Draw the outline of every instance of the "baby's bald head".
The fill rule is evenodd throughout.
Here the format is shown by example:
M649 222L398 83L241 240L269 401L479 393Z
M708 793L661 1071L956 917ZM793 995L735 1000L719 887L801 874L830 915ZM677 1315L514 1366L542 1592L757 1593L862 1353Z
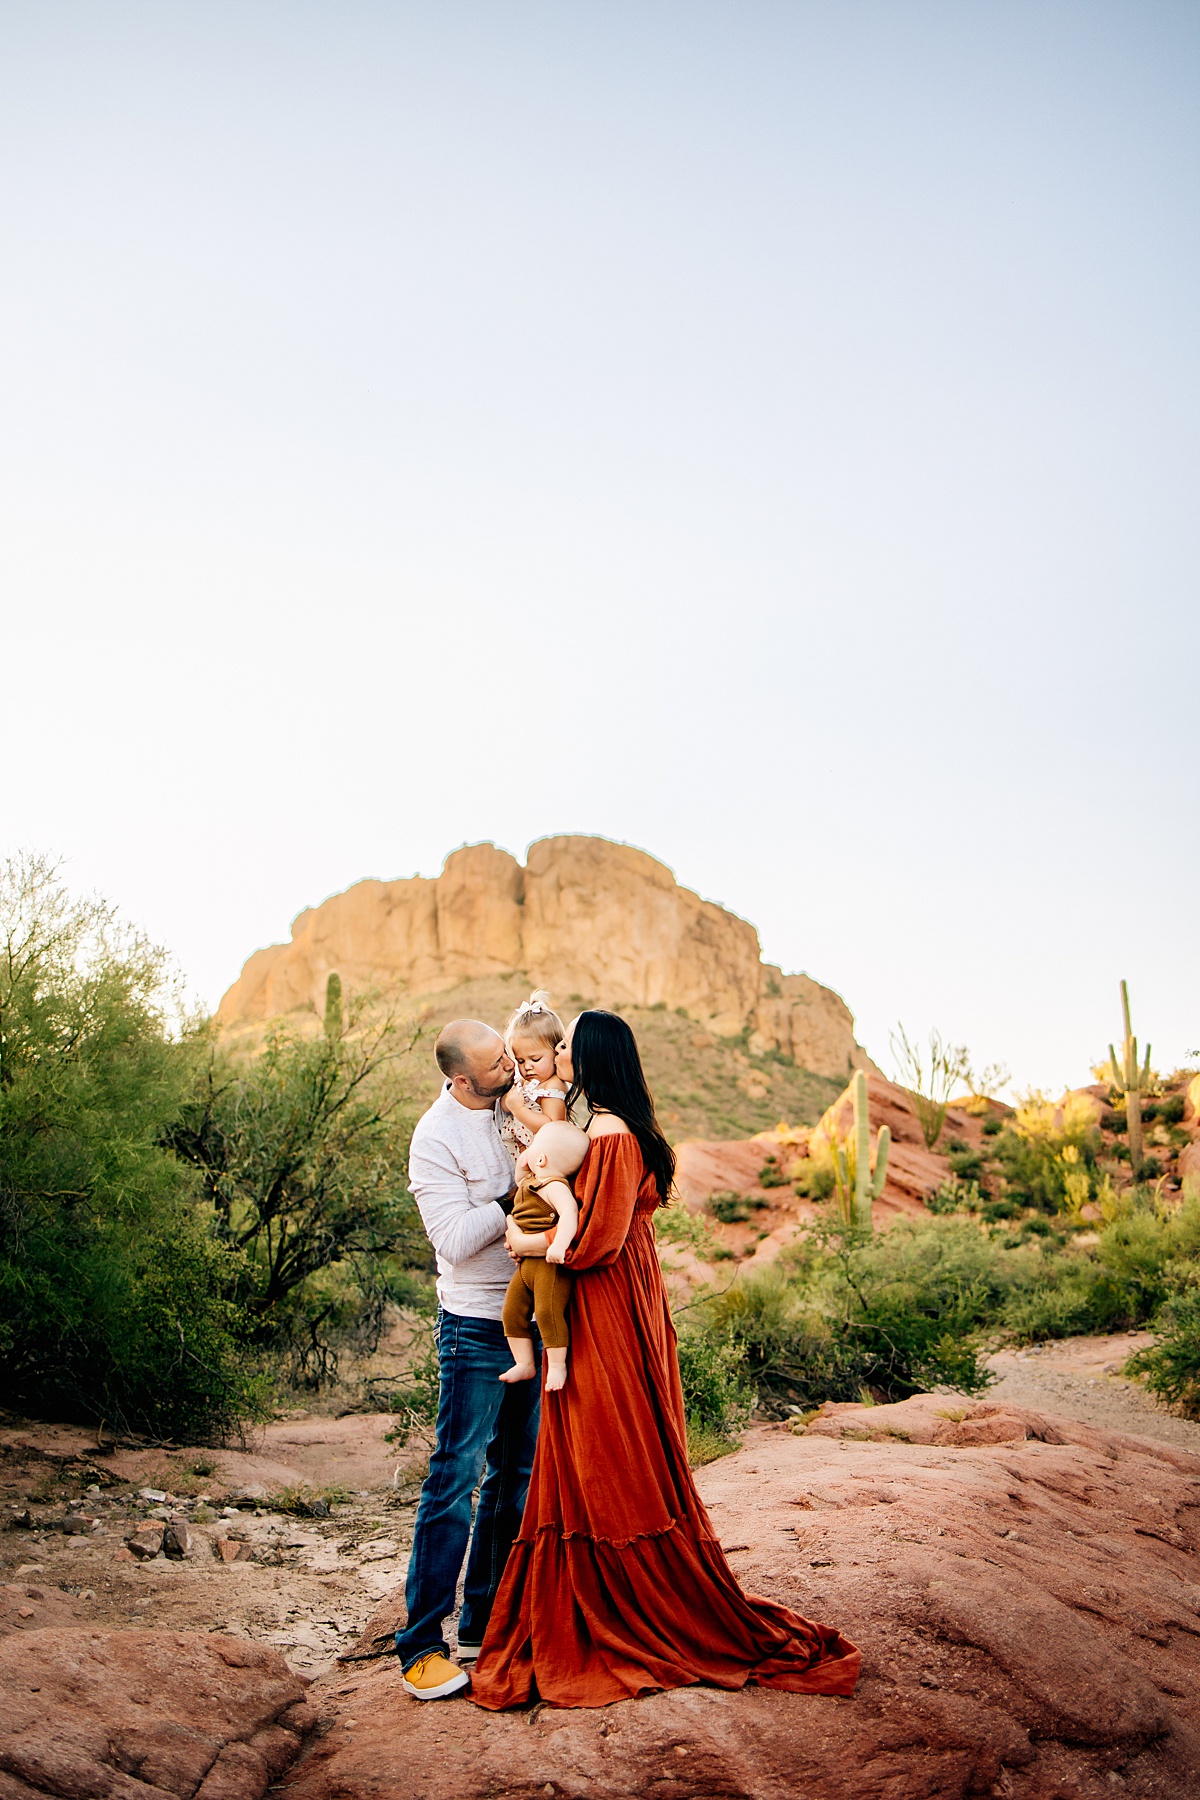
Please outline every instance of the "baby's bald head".
M549 1121L539 1129L525 1154L525 1160L532 1174L539 1179L552 1178L567 1178L578 1171L590 1147L590 1141L582 1130L567 1121Z

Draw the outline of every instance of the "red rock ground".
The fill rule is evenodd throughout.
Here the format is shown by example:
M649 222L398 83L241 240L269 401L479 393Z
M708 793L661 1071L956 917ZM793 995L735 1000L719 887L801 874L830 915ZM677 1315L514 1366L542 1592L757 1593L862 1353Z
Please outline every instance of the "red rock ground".
M317 1716L305 1703L306 1682L292 1673L279 1654L235 1638L188 1633L88 1631L76 1628L43 1630L27 1638L10 1637L0 1647L0 1795L5 1800L33 1800L41 1795L76 1800L260 1800L270 1782L287 1771Z
M280 1789L294 1800L515 1800L543 1792L583 1800L799 1800L922 1800L986 1794L1041 1800L1127 1795L1143 1800L1194 1800L1200 1763L1200 1457L1158 1442L1096 1431L1066 1418L923 1396L895 1407L828 1407L802 1436L783 1425L752 1429L741 1451L703 1470L698 1481L743 1584L838 1625L864 1649L864 1677L854 1700L696 1689L592 1711L535 1708L497 1717L459 1700L423 1706L404 1698L394 1658L350 1664L312 1690L325 1728ZM364 1634L363 1651L394 1623L399 1606L386 1602Z

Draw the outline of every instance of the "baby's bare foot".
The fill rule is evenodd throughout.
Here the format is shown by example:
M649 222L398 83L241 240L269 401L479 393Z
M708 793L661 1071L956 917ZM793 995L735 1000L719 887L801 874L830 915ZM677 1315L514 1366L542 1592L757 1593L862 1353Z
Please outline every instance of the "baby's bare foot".
M531 1361L529 1364L519 1363L509 1370L501 1374L499 1380L506 1383L514 1383L534 1379L536 1372L535 1366Z
M564 1388L567 1377L567 1367L563 1366L554 1366L548 1367L545 1380L545 1390L550 1391L556 1391Z

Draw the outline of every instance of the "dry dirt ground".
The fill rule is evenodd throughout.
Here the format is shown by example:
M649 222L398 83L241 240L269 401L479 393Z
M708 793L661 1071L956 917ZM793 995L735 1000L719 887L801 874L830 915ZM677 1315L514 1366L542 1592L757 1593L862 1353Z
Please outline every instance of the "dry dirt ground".
M1077 1337L994 1354L988 1364L999 1380L988 1392L987 1399L1064 1415L1105 1430L1115 1430L1148 1437L1200 1453L1200 1424L1178 1417L1159 1405L1140 1383L1123 1374L1124 1364L1134 1351L1154 1341L1148 1332L1134 1332L1107 1336Z
M397 1421L387 1414L354 1414L343 1417L301 1416L279 1421L258 1433L245 1450L168 1450L98 1447L95 1432L8 1420L0 1430L0 1503L7 1528L0 1537L0 1635L66 1622L172 1630L200 1629L238 1633L279 1650L297 1673L312 1676L355 1642L369 1614L403 1579L424 1455L419 1444L406 1450L387 1440ZM159 1554L138 1561L123 1546L136 1526L185 1520L189 1545L182 1557ZM305 1517L272 1504L272 1496L318 1497L324 1489L339 1492L326 1517Z

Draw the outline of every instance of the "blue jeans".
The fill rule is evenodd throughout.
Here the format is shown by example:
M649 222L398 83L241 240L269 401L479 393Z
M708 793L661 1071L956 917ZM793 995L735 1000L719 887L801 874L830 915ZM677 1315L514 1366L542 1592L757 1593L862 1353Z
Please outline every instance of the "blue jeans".
M454 1611L458 1578L470 1538L470 1550L459 1630L460 1642L481 1642L511 1546L519 1530L531 1471L539 1419L540 1380L505 1385L498 1376L513 1363L500 1322L440 1312L437 1330L440 1388L435 1447L418 1506L406 1585L407 1626L396 1634L396 1650L405 1669L429 1651L446 1651L441 1622ZM471 1529L472 1495L483 1476L473 1534Z

